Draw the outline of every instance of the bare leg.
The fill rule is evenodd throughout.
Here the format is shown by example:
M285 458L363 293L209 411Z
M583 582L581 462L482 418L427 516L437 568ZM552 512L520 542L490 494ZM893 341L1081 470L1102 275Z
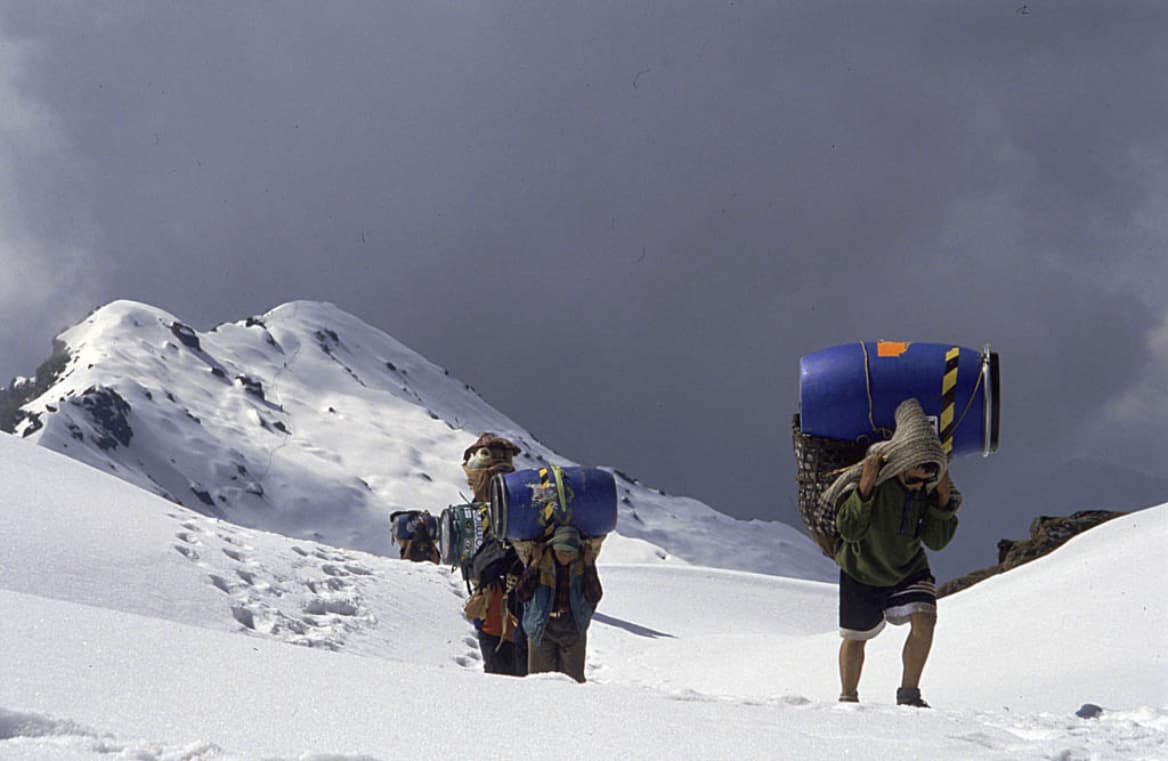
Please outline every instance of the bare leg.
M864 660L866 640L849 640L845 639L841 643L839 654L839 666L841 682L841 696L856 696L858 692L858 687Z
M910 632L906 640L902 655L903 668L902 687L907 688L918 688L922 673L932 645L936 620L935 611L913 613L910 617Z

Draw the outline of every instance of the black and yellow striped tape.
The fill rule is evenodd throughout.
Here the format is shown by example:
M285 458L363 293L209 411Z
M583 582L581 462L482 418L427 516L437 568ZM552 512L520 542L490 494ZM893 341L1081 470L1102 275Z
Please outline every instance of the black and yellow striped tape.
M556 508L554 501L549 500L544 503L539 519L540 523L544 525L544 540L549 539L556 527L554 519ZM540 478L541 494L548 495L552 487L551 482L551 477L552 473L550 468L545 467L539 469L538 473Z
M946 353L944 374L942 381L942 402L939 426L939 435L943 450L948 456L952 453L955 428L955 411L958 365L960 347L955 346Z

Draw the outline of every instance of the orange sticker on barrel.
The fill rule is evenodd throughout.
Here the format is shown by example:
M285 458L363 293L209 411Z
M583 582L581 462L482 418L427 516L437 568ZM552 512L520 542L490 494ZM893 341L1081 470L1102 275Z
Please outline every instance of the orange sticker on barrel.
M877 341L877 353L878 357L898 357L904 354L907 350L909 346L909 342Z

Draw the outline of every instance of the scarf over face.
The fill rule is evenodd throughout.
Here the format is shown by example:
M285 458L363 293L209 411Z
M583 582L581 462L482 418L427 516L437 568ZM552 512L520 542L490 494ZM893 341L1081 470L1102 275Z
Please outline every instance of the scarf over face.
M932 464L936 469L936 476L925 484L924 491L931 492L944 477L947 469L948 459L942 447L934 425L926 416L919 402L915 399L907 399L898 406L895 414L896 428L890 440L874 443L869 447L867 455L880 454L885 458L876 481L877 486L895 477L900 473L915 466ZM863 467L863 460L845 469L820 497L820 504L825 507L834 507L852 491L858 487ZM952 499L959 501L961 495L953 489Z

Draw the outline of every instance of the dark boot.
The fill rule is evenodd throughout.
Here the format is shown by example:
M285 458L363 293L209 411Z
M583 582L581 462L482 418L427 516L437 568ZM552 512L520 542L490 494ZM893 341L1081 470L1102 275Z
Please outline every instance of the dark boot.
M922 708L930 708L929 704L924 701L918 688L906 688L902 687L897 689L897 705L901 705Z

